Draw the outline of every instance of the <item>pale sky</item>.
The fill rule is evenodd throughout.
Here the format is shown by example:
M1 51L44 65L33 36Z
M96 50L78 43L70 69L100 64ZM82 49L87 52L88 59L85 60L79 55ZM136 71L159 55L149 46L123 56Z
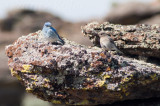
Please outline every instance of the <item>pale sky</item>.
M4 18L9 10L24 8L27 8L35 10L40 10L47 11L53 14L60 16L62 19L73 22L87 20L95 18L101 18L107 15L107 14L111 8L113 2L114 3L120 3L134 1L145 2L149 2L154 0L0 0L0 5L1 3L0 10L0 18Z

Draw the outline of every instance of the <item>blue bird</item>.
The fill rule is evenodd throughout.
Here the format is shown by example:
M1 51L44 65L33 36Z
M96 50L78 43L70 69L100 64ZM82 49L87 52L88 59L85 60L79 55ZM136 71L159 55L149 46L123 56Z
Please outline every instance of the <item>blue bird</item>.
M53 28L51 23L49 22L45 22L45 23L42 30L44 38L49 41L52 42L60 41L63 45L64 43L64 42L60 37L56 30L56 29Z

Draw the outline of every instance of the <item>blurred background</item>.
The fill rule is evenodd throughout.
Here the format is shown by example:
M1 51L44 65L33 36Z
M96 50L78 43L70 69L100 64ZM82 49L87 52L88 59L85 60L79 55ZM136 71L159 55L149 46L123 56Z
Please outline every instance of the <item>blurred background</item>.
M1 5L0 8L0 106L54 106L47 102L41 100L30 94L26 93L24 89L15 78L11 76L7 64L7 58L4 50L5 46L12 43L19 37L42 29L44 22L49 21L52 23L53 27L55 27L60 35L78 43L86 45L92 45L89 40L82 35L81 31L81 27L89 22L96 21L101 22L108 21L115 24L121 24L126 25L143 23L148 24L160 24L160 0L78 0L21 0L0 0Z

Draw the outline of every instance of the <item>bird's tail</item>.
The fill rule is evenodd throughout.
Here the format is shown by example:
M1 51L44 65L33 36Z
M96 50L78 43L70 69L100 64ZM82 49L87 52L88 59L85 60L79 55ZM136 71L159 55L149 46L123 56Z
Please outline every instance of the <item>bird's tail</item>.
M64 44L64 41L61 39L60 39L62 44Z
M124 53L117 49L118 54L119 54L123 55Z
M59 36L59 39L58 39L63 45L65 43Z

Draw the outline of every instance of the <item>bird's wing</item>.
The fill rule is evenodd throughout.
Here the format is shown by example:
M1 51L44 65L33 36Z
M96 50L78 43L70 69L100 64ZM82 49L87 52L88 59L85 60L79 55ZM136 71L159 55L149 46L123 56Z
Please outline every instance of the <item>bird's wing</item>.
M52 27L50 27L58 36L60 35L57 33L56 29L55 29Z
M113 39L109 36L108 37L109 41L112 43L114 43Z
M60 40L63 41L60 37L56 30L56 28L55 30L52 26L51 28Z
M64 42L60 37L56 31L57 30L55 30L51 28L47 31L48 38L49 37L50 37L58 41L59 41L64 44Z
M106 48L106 44L108 40L109 39L106 39L102 37L100 39L100 44L102 48Z
M55 37L56 39L57 35L52 29L48 29L47 32L48 37Z

